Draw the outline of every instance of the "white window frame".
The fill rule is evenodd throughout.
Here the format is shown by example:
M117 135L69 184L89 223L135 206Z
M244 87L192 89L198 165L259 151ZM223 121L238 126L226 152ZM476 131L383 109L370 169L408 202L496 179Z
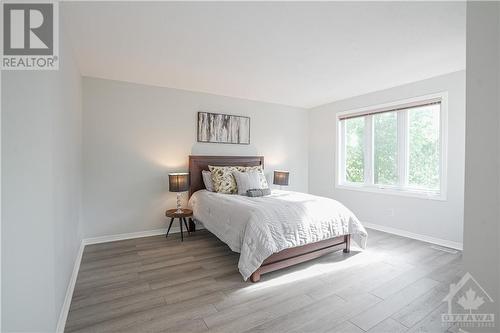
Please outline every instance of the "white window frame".
M447 173L448 141L448 92L440 92L438 93L415 97L383 104L375 105L337 113L336 118L337 140L336 152L337 170L335 173L335 188L342 189L393 195L406 196L443 201L447 200ZM428 191L408 186L408 142L407 123L408 121L406 112L402 112L398 115L398 139L398 156L402 156L406 159L405 163L399 163L399 179L404 181L406 184L398 185L385 185L375 184L373 172L374 168L372 157L373 157L373 129L372 116L365 117L364 183L356 183L346 181L345 172L345 127L340 118L353 114L368 113L373 110L389 108L397 109L399 106L411 103L425 102L437 98L441 99L440 122L440 189L437 191ZM406 133L399 133L404 130Z

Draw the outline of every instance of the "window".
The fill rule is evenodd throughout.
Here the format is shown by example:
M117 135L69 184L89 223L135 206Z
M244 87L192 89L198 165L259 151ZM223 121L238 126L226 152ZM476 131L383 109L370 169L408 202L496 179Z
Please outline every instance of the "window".
M440 199L445 199L445 140L446 136L445 117L447 99L445 93L343 113L338 115L338 173L337 184L341 187L394 194L414 195Z
M397 121L398 121L396 112L387 112L373 115L373 123L374 143L373 147L374 161L374 183L377 184L393 185L398 183L399 179L398 166L398 152Z
M349 119L345 121L346 141L345 150L346 148L346 161L345 165L346 175L346 180L350 182L360 183L364 182L364 159L365 123L363 118L355 118L353 119Z

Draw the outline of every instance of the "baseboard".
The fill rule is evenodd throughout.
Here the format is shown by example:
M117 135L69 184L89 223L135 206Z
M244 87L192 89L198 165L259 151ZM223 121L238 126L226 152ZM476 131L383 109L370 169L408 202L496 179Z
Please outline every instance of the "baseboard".
M108 242L118 241L130 239L146 237L161 235L165 235L167 231L167 228L161 228L163 229L158 229L142 231L136 232L102 236L87 238L83 240L84 244L87 245L103 243ZM171 230L170 230L169 234L174 233L180 233L180 226L172 226ZM204 229L203 226L198 223L196 225L196 229ZM185 232L187 230L182 230Z
M87 238L83 240L85 245L97 244L101 243L117 241L144 237L155 236L159 235L166 234L167 229L156 229L154 230L150 230L137 232L109 235L101 236L97 237ZM170 233L180 232L180 230L174 230L173 227Z
M65 328L66 322L70 308L72 297L76 282L82 258L85 245L82 239L74 264L74 266L67 289L64 301L60 313L57 325L56 332L59 333L63 333Z
M463 243L456 242L442 239L424 235L414 233L399 229L380 225L366 222L361 223L366 227L369 228L396 235L409 238L418 240L434 244L445 247L451 248L462 251L463 249Z

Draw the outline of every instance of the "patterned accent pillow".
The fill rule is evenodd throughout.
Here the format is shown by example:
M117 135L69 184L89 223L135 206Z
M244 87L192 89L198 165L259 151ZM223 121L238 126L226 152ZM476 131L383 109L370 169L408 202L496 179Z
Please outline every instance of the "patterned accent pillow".
M262 189L269 188L269 186L266 179L263 168L261 165L257 165L259 166L241 167L243 166L235 167L241 172L256 171L260 173L261 187Z
M237 167L227 166L212 166L208 165L212 176L212 180L215 192L227 194L233 194L237 193L237 185L233 173L234 171L238 171Z

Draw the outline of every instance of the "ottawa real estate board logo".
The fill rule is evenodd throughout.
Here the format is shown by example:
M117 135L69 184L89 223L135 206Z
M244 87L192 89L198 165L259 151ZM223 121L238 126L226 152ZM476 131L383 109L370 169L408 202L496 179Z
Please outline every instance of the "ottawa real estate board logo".
M2 13L3 25L2 60L0 65L2 70L57 70L59 66L59 59L58 54L59 50L58 1L29 2L11 1L2 1Z
M471 274L467 272L458 283L450 285L449 294L442 300L448 304L448 312L441 315L443 326L453 325L466 331L468 329L484 329L491 331L490 329L495 328L494 301L486 291L474 278Z

